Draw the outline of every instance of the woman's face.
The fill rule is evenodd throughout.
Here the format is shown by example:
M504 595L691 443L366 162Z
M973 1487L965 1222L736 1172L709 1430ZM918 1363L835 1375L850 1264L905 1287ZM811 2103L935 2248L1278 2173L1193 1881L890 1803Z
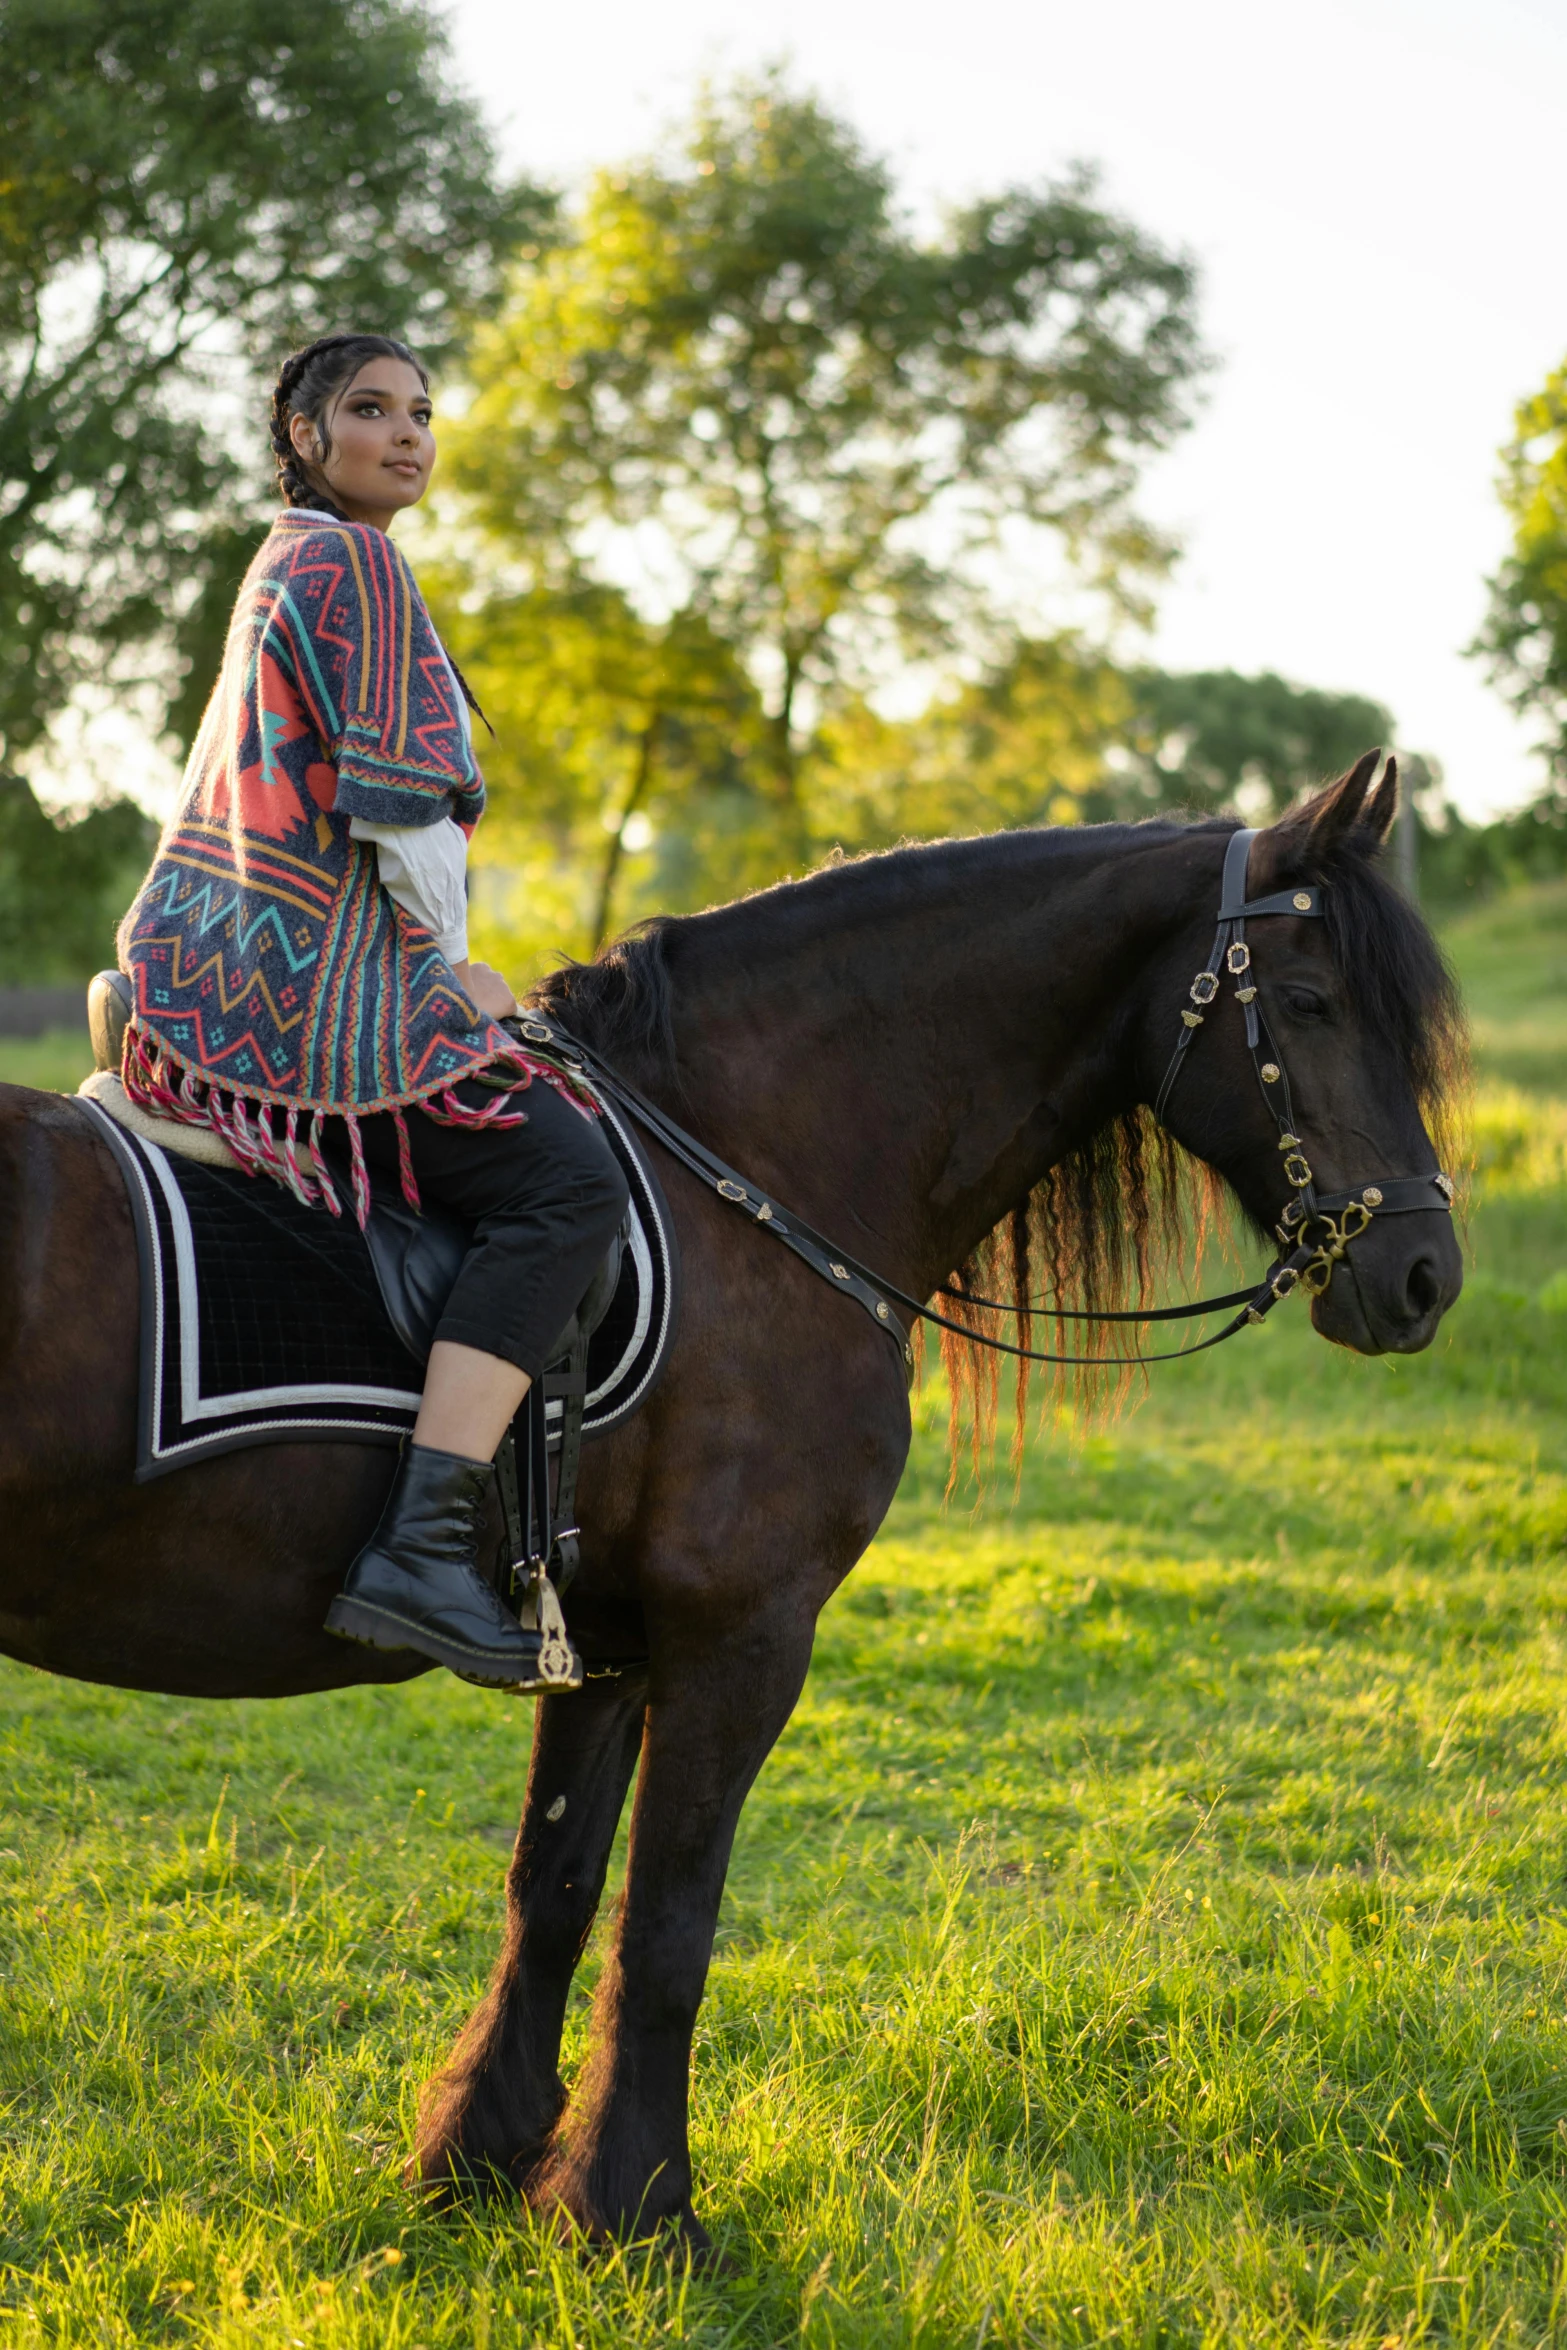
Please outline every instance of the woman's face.
M315 426L303 415L290 419L290 436L296 451L348 518L386 528L396 513L422 499L432 473L436 446L430 425L431 401L417 371L405 361L387 357L371 358L328 405L325 422L330 449L323 463Z

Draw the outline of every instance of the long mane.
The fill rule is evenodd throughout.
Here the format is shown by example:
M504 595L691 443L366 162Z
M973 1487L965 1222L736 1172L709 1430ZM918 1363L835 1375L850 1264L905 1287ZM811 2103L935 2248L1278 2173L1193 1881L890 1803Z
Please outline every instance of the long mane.
M1128 1360L1147 1340L1146 1325L1067 1321L1065 1314L1138 1311L1199 1280L1204 1254L1220 1226L1228 1195L1219 1176L1183 1151L1142 1106L1113 1119L1050 1170L951 1274L951 1288L1005 1303L1007 1314L944 1300L941 1309L979 1334L1090 1359L1085 1367L1058 1366L1046 1374L1049 1397L1089 1408L1120 1402L1134 1373ZM1330 949L1371 1027L1385 1039L1409 1083L1445 1164L1455 1151L1467 1068L1467 1033L1456 984L1424 920L1379 871L1378 845L1368 830L1353 831L1319 854L1303 825L1299 859L1286 878L1323 884ZM656 918L610 944L590 963L568 962L541 981L533 997L632 1078L658 1090L677 1112L680 1088L674 1025L687 934L714 916ZM941 1352L948 1378L954 1471L965 1426L977 1469L994 1441L1002 1358L955 1332L941 1332ZM944 843L834 866L720 911L732 923L761 912L815 914L810 897L844 887L852 872L897 893L910 861L940 855ZM1020 1362L1015 1381L1014 1461L1024 1441L1035 1368ZM1223 820L1206 819L1203 829L1231 830Z

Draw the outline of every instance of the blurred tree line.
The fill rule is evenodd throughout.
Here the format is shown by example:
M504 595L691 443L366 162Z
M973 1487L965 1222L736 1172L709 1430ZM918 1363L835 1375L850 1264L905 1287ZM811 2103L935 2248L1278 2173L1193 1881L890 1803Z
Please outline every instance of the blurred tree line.
M0 21L0 767L34 755L74 693L147 690L159 698L170 743L188 747L218 665L232 594L270 511L262 403L279 358L297 339L349 321L407 334L456 381L434 516L408 538L441 623L495 730L483 753L493 801L475 864L475 933L513 966L584 950L646 912L707 904L842 851L964 830L1231 807L1263 819L1395 729L1376 702L1223 671L1174 677L1105 650L1145 617L1174 551L1136 509L1139 467L1186 427L1203 371L1191 264L1102 203L1089 174L1006 190L916 227L853 128L776 76L701 95L686 129L655 156L597 176L575 206L500 173L477 110L449 86L444 32L413 0L12 0ZM131 810L51 827L21 783L0 785L0 982L92 967L107 952L101 909L146 850ZM1487 850L1445 810L1433 767L1419 770L1427 880L1437 891L1484 885ZM1496 626L1489 657L1562 693L1538 637ZM1008 583L1045 577L1072 626L1047 626Z

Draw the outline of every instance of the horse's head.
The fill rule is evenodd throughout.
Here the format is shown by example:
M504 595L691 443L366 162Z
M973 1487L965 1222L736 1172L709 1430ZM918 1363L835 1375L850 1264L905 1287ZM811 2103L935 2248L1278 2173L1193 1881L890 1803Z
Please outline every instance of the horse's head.
M1429 1127L1437 1127L1462 1060L1462 1020L1452 980L1422 919L1376 869L1398 802L1394 761L1373 788L1379 754L1368 754L1344 777L1252 841L1242 893L1249 903L1284 895L1288 910L1247 920L1243 946L1222 953L1215 987L1186 973L1151 1013L1167 1055L1178 1015L1200 1005L1161 1115L1172 1133L1228 1182L1259 1231L1326 1242L1307 1287L1323 1282L1312 1304L1313 1323L1322 1334L1365 1354L1424 1349L1462 1285L1461 1256L1450 1218L1430 1180L1442 1167ZM1211 897L1182 936L1182 955L1201 939L1193 971L1208 957L1217 905ZM1324 1216L1305 1214L1320 1199Z

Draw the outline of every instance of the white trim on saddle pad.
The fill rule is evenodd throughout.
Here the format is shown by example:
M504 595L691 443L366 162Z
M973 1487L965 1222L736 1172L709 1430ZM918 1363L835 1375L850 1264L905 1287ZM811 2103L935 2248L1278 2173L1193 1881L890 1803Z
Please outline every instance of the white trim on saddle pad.
M394 1444L411 1426L419 1403L418 1370L385 1324L365 1241L351 1219L332 1220L259 1173L232 1187L229 1174L245 1173L216 1135L140 1111L111 1074L101 1071L77 1097L119 1163L133 1210L142 1280L137 1482L238 1447L310 1439ZM677 1314L678 1258L667 1205L640 1141L607 1103L602 1105L605 1131L633 1193L620 1284L589 1351L584 1437L602 1434L633 1414L646 1399L665 1361ZM306 1289L268 1278L260 1289L230 1286L230 1270L277 1246L309 1252ZM238 1255L214 1258L192 1219L223 1232L248 1199L249 1209L236 1227ZM237 1317L243 1330L274 1328L256 1356L224 1342ZM328 1309L325 1344L306 1335L318 1327L323 1281L344 1280L349 1286ZM210 1312L221 1361L214 1370L201 1333ZM559 1443L561 1404L552 1398L547 1415L551 1443ZM179 1158L203 1162L203 1173L179 1172ZM217 1202L213 1186L234 1196L232 1209ZM278 1375L287 1356L293 1375Z

